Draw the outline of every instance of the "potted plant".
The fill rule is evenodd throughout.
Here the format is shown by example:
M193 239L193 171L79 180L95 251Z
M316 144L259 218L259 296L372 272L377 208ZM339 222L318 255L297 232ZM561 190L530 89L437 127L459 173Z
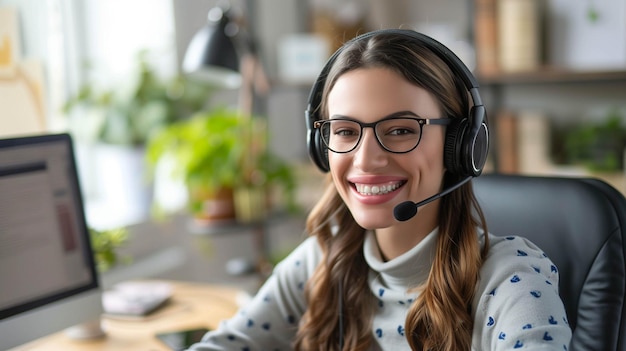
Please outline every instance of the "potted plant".
M624 153L626 146L626 126L624 123L624 117L620 115L619 111L613 110L607 116L603 122L592 122L575 126L565 134L565 148L567 155L568 162L574 164L581 164L590 171L604 173L618 172L624 170Z
M241 201L256 199L263 202L260 206L254 204L255 208L266 208L268 195L274 187L281 188L287 208L294 209L295 177L289 165L265 148L267 133L264 119L259 117L248 117L228 108L217 108L211 111L198 113L187 120L175 123L158 132L147 146L147 162L154 167L159 161L166 157L173 162L172 177L183 181L187 188L189 208L196 218L211 222L236 219L242 221L259 219L242 210L236 211L236 197Z
M124 246L128 240L128 231L125 227L103 230L98 230L90 227L89 230L92 249L93 250L97 268L100 273L103 273L108 271L115 266L121 263L127 263L130 261L130 257L123 256L119 254L118 249Z
M93 188L87 190L101 206L117 212L130 223L145 218L149 215L153 192L145 166L145 146L151 136L172 123L187 118L193 113L203 108L211 91L211 87L205 87L191 81L182 76L175 76L168 79L159 78L156 69L148 63L148 52L142 50L137 57L137 66L133 75L114 84L109 88L100 89L94 81L86 84L63 105L64 112L68 117L68 128L81 144L81 150L88 150L79 154L79 162L87 179L86 184L96 184Z
M195 112L203 109L212 88L192 82L180 74L165 80L159 77L156 70L148 63L148 52L142 50L137 56L137 65L134 75L108 88L99 89L94 82L83 85L76 94L68 99L62 109L68 116L75 112L69 122L70 129L79 137L89 141L118 145L143 147L153 134L172 123L186 118Z

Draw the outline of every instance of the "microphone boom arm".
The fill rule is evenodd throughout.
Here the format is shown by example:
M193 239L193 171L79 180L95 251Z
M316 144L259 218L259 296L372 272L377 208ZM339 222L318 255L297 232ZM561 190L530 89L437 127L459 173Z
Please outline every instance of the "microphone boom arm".
M401 221L406 221L410 219L416 215L419 207L423 206L444 196L457 189L469 181L474 177L468 176L462 180L438 193L421 201L416 203L412 201L406 201L399 204L395 207L393 213L396 220Z

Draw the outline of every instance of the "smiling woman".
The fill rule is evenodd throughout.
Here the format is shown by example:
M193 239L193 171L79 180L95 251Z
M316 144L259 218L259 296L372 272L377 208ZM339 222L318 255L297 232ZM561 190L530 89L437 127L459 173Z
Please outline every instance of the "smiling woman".
M521 237L499 237L487 232L487 225L469 180L481 174L487 155L488 137L485 113L473 74L448 48L428 36L409 30L385 29L364 34L347 42L332 56L312 87L306 113L309 154L320 170L330 173L328 186L307 218L306 229L310 237L280 263L252 301L238 314L191 348L195 351L256 348L308 350L508 350L521 347L550 350L566 350L571 336L563 304L558 294L558 271L538 247ZM415 211L398 217L395 209L409 201Z

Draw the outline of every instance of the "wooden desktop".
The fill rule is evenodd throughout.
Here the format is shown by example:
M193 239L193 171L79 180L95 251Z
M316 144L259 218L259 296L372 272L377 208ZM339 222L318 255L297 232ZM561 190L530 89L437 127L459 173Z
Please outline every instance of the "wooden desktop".
M50 335L19 347L15 351L45 351L58 350L71 351L75 350L88 351L104 350L111 351L133 350L170 351L168 347L155 337L157 333L166 332L203 327L213 329L217 327L219 322L232 316L247 297L247 293L232 287L190 282L166 281L171 284L173 293L170 302L158 310L144 317L115 317L104 315L102 319L102 326L107 336L98 339L88 340L78 340L72 339L62 332Z

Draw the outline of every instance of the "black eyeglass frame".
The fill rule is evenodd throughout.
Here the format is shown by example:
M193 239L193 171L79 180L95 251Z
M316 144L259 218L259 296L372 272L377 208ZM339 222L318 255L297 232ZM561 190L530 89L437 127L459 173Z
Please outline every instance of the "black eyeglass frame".
M342 154L351 152L357 148L362 140L364 128L372 128L375 136L378 143L385 151L396 154L404 154L413 151L420 144L423 133L423 127L426 125L449 125L453 122L453 118L438 118L434 119L410 117L411 116L402 117L392 116L394 117L389 117L370 123L364 123L355 119L346 117L322 120L318 120L313 123L313 127L320 130L321 135L321 129L324 124L334 121L349 121L358 124L360 128L359 137L356 143L350 150L344 151L336 151L331 148L326 140L320 135L321 139L329 150L335 153ZM417 121L420 127L420 134L417 143L409 150L400 152L391 150L383 144L377 132L376 126L380 123L391 120L397 120L400 119L408 119Z

